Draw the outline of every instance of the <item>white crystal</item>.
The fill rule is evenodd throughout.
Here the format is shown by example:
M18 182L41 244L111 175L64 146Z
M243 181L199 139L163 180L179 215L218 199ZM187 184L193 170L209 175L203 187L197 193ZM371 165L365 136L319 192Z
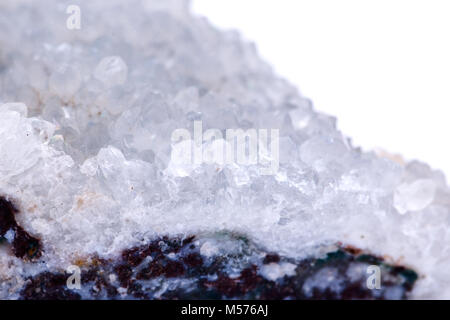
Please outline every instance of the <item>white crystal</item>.
M244 41L234 32L218 32L203 19L189 14L187 1L171 0L85 1L81 7L85 19L81 32L68 31L64 24L65 10L72 1L41 0L39 6L26 1L0 1L0 194L15 200L23 212L17 216L22 227L42 239L45 250L42 260L46 269L65 270L75 259L97 255L108 258L117 257L123 249L163 235L208 235L223 231L243 234L261 247L292 259L321 255L321 249L340 243L357 247L377 255L389 257L417 270L421 276L412 294L414 298L450 298L450 280L447 273L450 257L450 192L443 174L417 162L402 164L353 148L337 129L335 119L314 111L309 100L299 94L297 89L275 75L270 67L258 57L255 46ZM278 129L280 137L280 165L275 176L262 173L271 159L267 146L257 150L266 162L246 164L223 164L216 159L225 141L207 142L197 147L207 161L186 164L188 145L171 141L173 131L182 128L192 132L194 121L202 121L203 129ZM9 291L41 267L18 260L6 250L0 250L0 297L11 297ZM330 269L305 284L303 290L309 295L314 288L340 290L340 284L333 282L336 270ZM207 256L238 250L230 241L216 239L201 243L201 253ZM265 267L261 272L273 279L292 272L292 266L276 264Z
M117 85L122 85L126 82L128 73L128 68L126 64L121 57L117 56L110 56L102 59L99 63L95 69L94 74L95 78L103 82L106 86L111 87Z
M49 88L52 93L66 100L72 98L75 93L80 89L81 83L81 77L78 71L75 67L66 64L61 66L53 71L49 79Z
M414 183L406 183L402 184L395 189L394 200L394 205L397 210L400 214L404 214L408 212L420 211L424 209L430 205L433 201L435 196L436 190L436 185L433 180L427 179L423 179L412 182Z
M272 281L276 281L276 280L284 277L285 276L291 276L295 275L295 271L297 267L296 265L289 263L272 263L262 266L261 270L261 274L267 279Z
M339 271L335 268L323 268L317 273L313 276L308 278L303 285L302 289L305 295L312 298L314 288L322 292L326 290L337 293L341 292L344 287L343 279L339 277Z
M200 254L206 257L211 257L218 254L219 253L219 249L214 243L210 242L206 242L201 246L200 250Z

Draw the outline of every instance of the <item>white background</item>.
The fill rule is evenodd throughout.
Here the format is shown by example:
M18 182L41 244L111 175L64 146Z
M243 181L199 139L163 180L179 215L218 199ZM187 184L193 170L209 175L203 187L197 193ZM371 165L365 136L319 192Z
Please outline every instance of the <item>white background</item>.
M450 0L193 0L194 11L208 17L218 27L238 29L246 38L256 42L262 56L272 64L277 72L297 85L303 94L311 98L318 110L336 116L340 130L353 139L354 144L366 150L380 148L393 153L399 153L408 159L419 159L445 171L450 178L450 100Z

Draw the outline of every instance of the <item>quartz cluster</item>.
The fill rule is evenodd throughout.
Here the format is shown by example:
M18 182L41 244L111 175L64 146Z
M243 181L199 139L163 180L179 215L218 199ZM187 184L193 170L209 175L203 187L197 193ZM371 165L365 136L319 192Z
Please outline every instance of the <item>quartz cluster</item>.
M14 299L28 282L27 278L46 271L63 272L71 265L97 257L114 260L127 248L137 247L163 236L183 238L193 234L200 239L208 239L221 232L241 233L259 248L296 261L322 257L340 245L356 247L389 261L415 270L420 276L409 298L450 298L450 192L443 174L420 162L402 163L354 148L337 128L335 119L315 111L311 102L294 87L276 75L268 64L259 58L254 45L243 40L237 32L215 30L206 19L190 13L188 0L95 0L79 2L81 29L67 28L68 7L77 1L17 0L0 2L0 194L6 207L14 206L16 226L0 233L0 298ZM176 146L171 139L173 131L182 127L192 131L194 121L201 121L204 129L279 129L279 169L275 175L262 174L262 165L202 163L189 171L177 170ZM14 255L11 249L18 230L25 230L34 239L39 239L40 254ZM221 256L235 249L235 243L201 240L199 251L203 257ZM270 281L293 273L293 265L276 264L253 271ZM319 274L305 283L304 291L327 280ZM6 215L7 210L0 208L0 215Z

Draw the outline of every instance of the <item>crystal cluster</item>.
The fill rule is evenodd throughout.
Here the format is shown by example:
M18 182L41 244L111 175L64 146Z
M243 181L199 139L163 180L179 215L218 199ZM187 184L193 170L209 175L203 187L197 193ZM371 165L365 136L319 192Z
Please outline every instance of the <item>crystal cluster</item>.
M67 8L73 1L0 1L0 195L18 208L15 217L18 226L40 241L42 251L37 258L24 259L11 253L14 228L0 235L0 298L17 298L28 277L50 270L62 272L70 265L96 256L115 260L125 249L138 246L163 236L184 237L192 234L206 238L218 232L234 232L244 235L260 248L297 261L314 257L319 258L336 249L338 244L349 245L382 257L393 264L402 264L417 271L419 278L411 294L412 298L450 298L450 280L447 266L450 262L450 193L444 175L419 162L401 163L358 150L337 130L335 119L314 111L311 102L294 87L274 74L270 66L260 59L253 45L242 40L236 32L215 30L204 18L191 15L188 1L172 0L84 1L81 5L81 30L67 28ZM202 121L204 129L260 128L279 129L279 171L273 175L264 175L260 164L247 165L203 163L187 174L179 174L170 135L178 128L192 129L194 121ZM235 245L216 241L205 242L199 250L203 257L225 255ZM254 271L269 280L294 273L290 264L277 264ZM304 293L315 286L324 286L318 277L305 282Z

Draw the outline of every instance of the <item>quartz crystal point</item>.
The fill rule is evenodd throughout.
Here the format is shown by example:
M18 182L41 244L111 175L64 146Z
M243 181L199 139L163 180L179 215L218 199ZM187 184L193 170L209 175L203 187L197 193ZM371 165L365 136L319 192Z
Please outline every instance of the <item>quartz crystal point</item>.
M172 0L83 1L81 5L81 29L68 28L65 20L71 17L66 11L72 1L0 1L0 289L0 299L52 297L65 298L92 297L92 293L50 289L38 293L34 290L47 282L64 284L67 267L74 265L83 268L83 277L93 280L92 272L103 266L112 272L111 277L101 280L109 295L144 298L173 297L206 296L208 288L219 288L213 297L312 298L323 292L332 297L349 298L346 284L364 280L366 268L383 260L382 277L393 286L380 293L361 294L355 297L414 298L450 298L450 192L443 174L419 162L401 163L356 149L337 129L334 118L315 112L310 101L294 87L274 74L270 66L260 59L253 45L241 39L236 32L215 30L206 19L190 14L188 1ZM181 165L178 158L183 156L183 145L171 142L172 133L180 127L192 132L195 122L201 122L204 129L279 129L279 167L275 175L262 174L262 163L229 164L210 161ZM193 270L220 258L220 274L228 272L229 277L205 280L203 290L185 289L203 276ZM307 277L296 269L300 261L327 261L327 266ZM284 295L266 295L268 286L282 282L292 291ZM341 248L357 248L377 259L354 253L329 256ZM213 145L207 143L202 147L211 155L227 143L222 140ZM192 248L183 243L172 247L170 239L192 239ZM294 276L303 279L296 288L290 281ZM168 283L159 287L153 280L159 277ZM129 268L146 265L139 273ZM254 286L254 281L265 285L264 289Z

